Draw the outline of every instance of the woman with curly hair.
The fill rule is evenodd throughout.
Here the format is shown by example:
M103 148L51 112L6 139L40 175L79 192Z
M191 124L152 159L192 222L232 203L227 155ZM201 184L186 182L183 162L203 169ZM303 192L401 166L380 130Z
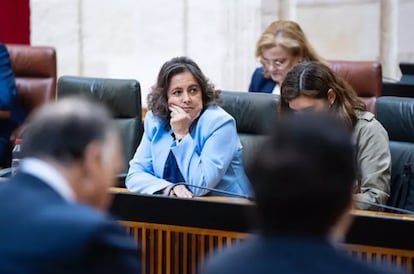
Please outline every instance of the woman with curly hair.
M208 80L194 61L186 57L176 57L167 62L161 67L156 84L148 97L148 112L145 117L143 137L134 157L130 162L129 171L126 180L126 185L129 191L147 194L157 194L180 197L189 197L205 195L213 195L218 196L223 194L205 188L213 188L229 192L246 195L250 194L250 186L242 166L242 147L237 132L234 118L217 105L219 100L219 94Z

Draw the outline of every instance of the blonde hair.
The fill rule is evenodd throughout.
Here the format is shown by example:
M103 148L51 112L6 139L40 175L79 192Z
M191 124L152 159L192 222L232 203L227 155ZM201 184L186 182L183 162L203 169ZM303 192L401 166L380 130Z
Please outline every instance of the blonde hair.
M316 61L327 64L323 58L314 50L300 26L295 21L279 20L271 23L264 31L257 42L255 55L260 60L262 57L263 50L279 46L286 50L291 55L295 57L301 57L303 61ZM269 73L265 67L263 67L264 71L264 75L267 79L270 77Z

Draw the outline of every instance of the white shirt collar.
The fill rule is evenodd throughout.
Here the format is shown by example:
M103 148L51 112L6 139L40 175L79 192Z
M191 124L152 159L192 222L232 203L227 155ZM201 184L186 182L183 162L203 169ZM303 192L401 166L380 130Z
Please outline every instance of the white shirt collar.
M278 95L280 95L280 86L277 82L276 85L275 85L273 90L272 93Z
M46 162L36 158L24 158L19 167L20 171L27 173L40 179L43 181L58 193L62 197L69 202L75 202L76 199L73 191L66 179L58 172L58 170Z

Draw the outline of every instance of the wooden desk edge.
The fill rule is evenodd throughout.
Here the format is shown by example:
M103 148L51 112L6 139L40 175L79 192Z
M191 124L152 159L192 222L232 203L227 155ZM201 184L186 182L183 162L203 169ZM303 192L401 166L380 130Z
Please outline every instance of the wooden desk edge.
M249 199L239 198L228 197L216 196L204 196L200 197L194 197L189 199L185 198L181 198L171 197L169 198L190 200L192 199L197 200L208 201L217 202L245 204L254 204L254 202L247 200ZM126 188L114 187L113 187L109 190L113 193L128 193L134 195L138 195L153 196L149 194L140 194L132 192L129 192ZM165 197L167 196L162 196Z
M356 216L364 216L379 217L392 218L408 220L414 220L414 215L402 214L391 213L375 211L359 210L355 209L350 212ZM239 198L226 197L216 196L206 196L202 197L193 197L192 199L196 200L216 202L234 203L239 204L250 204L254 205L254 202L247 199ZM142 195L136 193L130 192L125 188L114 187L109 190L114 193L129 193L135 195ZM173 198L176 199L182 199L180 198Z

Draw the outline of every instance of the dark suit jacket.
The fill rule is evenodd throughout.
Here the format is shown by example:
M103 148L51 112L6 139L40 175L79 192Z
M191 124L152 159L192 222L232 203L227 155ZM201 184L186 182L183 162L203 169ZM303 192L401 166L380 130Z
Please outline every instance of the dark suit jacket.
M140 273L139 253L131 238L126 236L126 230L119 225L106 214L84 205L69 202L65 200L49 186L42 181L28 174L18 173L13 179L0 185L0 273L29 273L33 274L60 273Z
M295 274L358 274L391 273L384 270L375 269L360 262L354 260L335 248L325 241L321 239L315 239L303 237L269 237L259 236L252 239L247 240L238 246L228 250L223 253L219 253L207 261L205 269L200 273L207 274L264 274L272 273Z
M24 119L24 115L16 99L16 92L14 75L12 70L8 51L6 47L2 44L0 44L0 110L5 111L11 111L11 119L0 119L0 166L8 166L10 159L10 146L9 142L10 136L14 129L21 125Z
M251 80L249 87L249 92L257 92L272 93L274 88L276 84L276 82L271 79L265 78L264 76L263 69L264 68L260 67L258 69L257 67L253 74Z

